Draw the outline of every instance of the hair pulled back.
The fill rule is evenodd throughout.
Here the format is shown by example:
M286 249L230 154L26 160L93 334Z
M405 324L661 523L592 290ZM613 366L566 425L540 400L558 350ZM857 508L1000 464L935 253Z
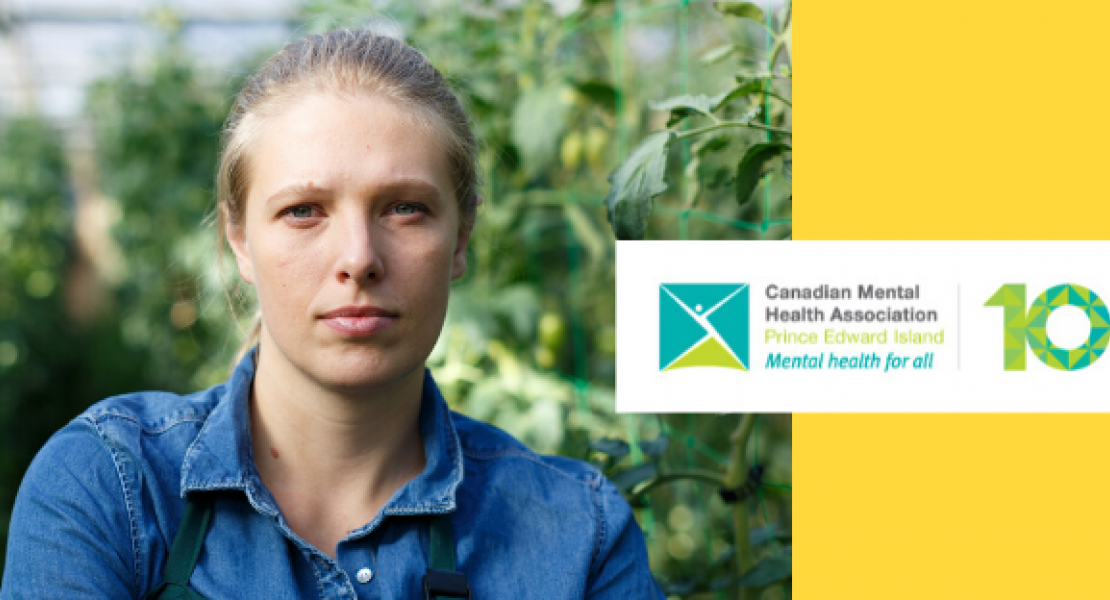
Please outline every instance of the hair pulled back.
M459 210L461 228L473 228L478 202L478 144L462 106L445 79L423 54L399 40L364 29L338 29L296 40L268 59L259 70L247 79L238 95L221 132L216 188L216 224L222 261L225 225L242 226L250 184L252 147L265 130L269 119L294 102L314 93L382 95L407 110L414 125L434 131L444 148ZM262 320L257 314L250 333L239 350L237 360L257 342Z

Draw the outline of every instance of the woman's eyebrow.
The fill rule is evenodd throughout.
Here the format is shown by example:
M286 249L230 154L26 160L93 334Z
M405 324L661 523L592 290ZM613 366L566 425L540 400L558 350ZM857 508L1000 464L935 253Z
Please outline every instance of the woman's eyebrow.
M375 186L375 193L411 192L416 194L437 196L441 194L440 188L433 183L421 178L404 177L384 182L382 184Z
M265 202L267 205L291 196L297 197L316 196L325 195L329 193L329 189L315 185L311 182L299 182L286 186L269 197Z
M421 195L440 196L441 192L440 188L433 183L421 178L404 177L390 180L374 186L373 194L407 192ZM329 195L332 191L326 187L317 185L312 182L299 182L288 185L273 194L264 202L268 205L289 197L308 197Z

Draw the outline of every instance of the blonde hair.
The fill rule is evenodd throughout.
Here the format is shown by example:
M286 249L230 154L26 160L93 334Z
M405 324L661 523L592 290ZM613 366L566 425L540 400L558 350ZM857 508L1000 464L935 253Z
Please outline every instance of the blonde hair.
M264 63L260 69L246 80L224 125L221 135L216 187L217 197L216 216L219 262L224 263L225 225L242 226L250 180L250 149L265 128L267 120L295 101L313 93L330 93L342 95L379 94L410 110L414 124L436 132L445 148L460 214L460 228L473 228L478 203L479 171L477 166L478 144L463 107L445 79L423 54L401 41L363 29L339 29L306 37L290 43ZM258 341L261 329L261 313L256 313L253 323L235 358L236 364Z

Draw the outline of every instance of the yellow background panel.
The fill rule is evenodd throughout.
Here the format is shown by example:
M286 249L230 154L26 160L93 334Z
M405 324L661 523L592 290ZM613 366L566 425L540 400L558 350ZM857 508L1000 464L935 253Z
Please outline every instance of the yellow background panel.
M1110 153L1104 149L1110 139L1110 40L1103 31L1110 20L1110 3L957 2L831 1L800 0L795 7L795 239L1110 239ZM807 599L1110 598L1110 550L1110 415L796 415L794 445L796 598Z
M1109 239L1110 231L1110 44L1105 31L1110 19L1110 2L1037 3L1024 1L929 2L800 0L795 6L795 185L794 232L796 239Z
M1110 598L1107 542L1110 538L1110 486L1108 479L1110 415L920 415L796 415L794 419L794 463L795 597L801 599L859 599L906 600Z

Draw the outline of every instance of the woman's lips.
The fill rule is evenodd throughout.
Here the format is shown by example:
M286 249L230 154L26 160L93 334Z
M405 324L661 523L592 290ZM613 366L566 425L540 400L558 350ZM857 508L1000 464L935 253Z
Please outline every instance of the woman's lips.
M365 317L332 317L322 319L325 324L337 331L352 335L368 335L381 330L391 325L396 321L396 317L376 316L369 316Z
M331 311L321 316L321 320L332 329L349 335L362 336L372 334L388 327L394 323L398 317L397 313L374 307L356 307L350 306Z

